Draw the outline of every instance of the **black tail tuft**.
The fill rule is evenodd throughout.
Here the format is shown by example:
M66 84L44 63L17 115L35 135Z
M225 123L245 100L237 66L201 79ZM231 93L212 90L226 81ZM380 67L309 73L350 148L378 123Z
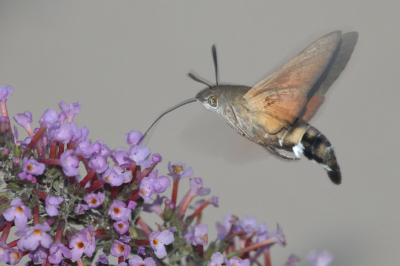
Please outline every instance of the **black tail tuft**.
M301 142L304 147L304 154L308 159L313 160L318 163L322 165L326 170L330 179L333 183L337 185L341 183L341 174L332 145L329 141L323 134L313 127L310 127L303 136Z

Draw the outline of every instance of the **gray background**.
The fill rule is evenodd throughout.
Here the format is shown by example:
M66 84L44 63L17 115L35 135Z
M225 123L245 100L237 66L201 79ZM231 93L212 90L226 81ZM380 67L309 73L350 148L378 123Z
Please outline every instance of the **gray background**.
M186 74L191 70L214 82L214 75L210 47L217 44L221 82L253 85L322 35L335 30L360 32L359 41L346 69L328 93L326 102L312 122L334 145L343 175L343 185L332 185L322 168L305 159L297 163L290 163L279 160L237 134L219 118L198 104L188 105L165 117L159 124L148 144L152 150L165 156L159 170L165 174L168 161L183 161L194 168L195 176L202 177L206 187L211 187L213 195L220 196L220 208L207 208L204 221L210 225L209 239L216 237L214 223L230 212L242 217L253 215L274 229L277 222L281 224L289 242L285 248L274 247L272 251L273 265L282 265L290 253L294 252L303 257L312 249L332 251L336 260L331 265L393 265L399 262L400 223L398 158L399 154L399 79L400 67L399 52L400 32L399 5L397 1L349 1L96 1L0 1L0 83L12 85L15 91L8 105L11 116L30 109L36 122L46 108L57 108L58 101L81 102L83 107L76 121L80 127L85 125L91 130L90 137L93 141L101 139L111 147L124 146L124 134L132 129L144 131L162 111L179 102L194 96L204 86L189 79ZM187 188L183 185L179 195L183 195Z

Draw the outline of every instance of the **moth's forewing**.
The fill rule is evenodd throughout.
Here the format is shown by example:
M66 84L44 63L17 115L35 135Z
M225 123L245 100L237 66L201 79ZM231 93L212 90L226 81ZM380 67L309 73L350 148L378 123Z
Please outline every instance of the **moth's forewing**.
M303 108L306 104L308 99L307 97L308 93L325 69L335 51L340 40L341 34L340 30L326 35L316 41L310 45L300 53L276 71L264 79L259 82L246 93L243 97L249 109L264 113L275 118L283 123L278 127L274 125L269 125L267 119L265 127L275 129L272 131L278 131L283 127L294 122L298 117ZM275 111L269 106L273 105L267 97L271 95L272 91L276 96L270 100L275 101L280 98L279 111ZM293 90L288 94L288 88ZM257 96L258 100L254 100Z
M260 121L265 119L265 123L261 124L266 132L273 134L278 132L282 126L286 127L290 125L288 121L291 121L297 118L299 108L302 109L303 105L306 101L307 96L300 90L296 89L285 89L281 90L273 90L264 92L248 100L252 106L257 106L257 110L263 110L258 112L258 116Z
M341 35L341 39L336 50L333 55L329 63L326 68L317 81L313 86L309 93L309 99L313 96L323 96L327 92L330 87L343 71L351 57L358 39L358 32L348 32Z

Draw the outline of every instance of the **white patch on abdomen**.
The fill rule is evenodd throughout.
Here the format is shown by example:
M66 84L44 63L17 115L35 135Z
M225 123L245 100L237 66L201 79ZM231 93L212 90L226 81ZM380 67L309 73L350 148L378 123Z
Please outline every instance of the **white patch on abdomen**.
M304 152L304 146L299 142L297 145L292 148L292 149L294 153L297 158L301 158L301 154L302 156Z

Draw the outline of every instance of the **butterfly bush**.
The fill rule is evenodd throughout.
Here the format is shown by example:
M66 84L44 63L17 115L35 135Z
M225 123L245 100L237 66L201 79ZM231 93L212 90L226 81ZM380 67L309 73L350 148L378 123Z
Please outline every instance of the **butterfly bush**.
M210 205L218 208L218 197L210 196L210 189L203 186L203 178L194 177L192 168L182 163L168 163L168 169L157 171L156 167L162 160L161 154L151 153L149 148L141 145L142 134L136 130L125 134L126 147L112 150L100 140L93 142L89 139L89 130L84 126L80 128L73 120L82 108L79 102L68 105L64 102L59 102L60 112L48 108L39 119L37 125L33 125L33 116L28 110L13 116L14 121L25 130L28 136L23 140L19 139L17 126L12 128L7 110L6 103L13 91L12 86L1 86L0 91L0 165L1 174L0 183L6 187L0 193L0 262L16 266L25 255L30 259L25 265L108 265L113 256L120 266L190 265L203 266L246 266L264 260L265 265L271 265L270 250L273 245L286 246L286 240L281 227L272 230L264 223L258 224L254 217L239 217L229 214L217 223L218 234L211 242L208 235L209 226L202 223L203 212ZM307 257L312 266L328 266L333 258L328 252L318 253L314 251ZM180 181L189 182L190 188L178 203L177 199ZM142 219L142 212L149 212L162 219L160 224ZM294 266L300 259L293 253L284 264ZM10 229L16 227L16 240L10 241ZM165 195L165 190L172 185L172 196Z

